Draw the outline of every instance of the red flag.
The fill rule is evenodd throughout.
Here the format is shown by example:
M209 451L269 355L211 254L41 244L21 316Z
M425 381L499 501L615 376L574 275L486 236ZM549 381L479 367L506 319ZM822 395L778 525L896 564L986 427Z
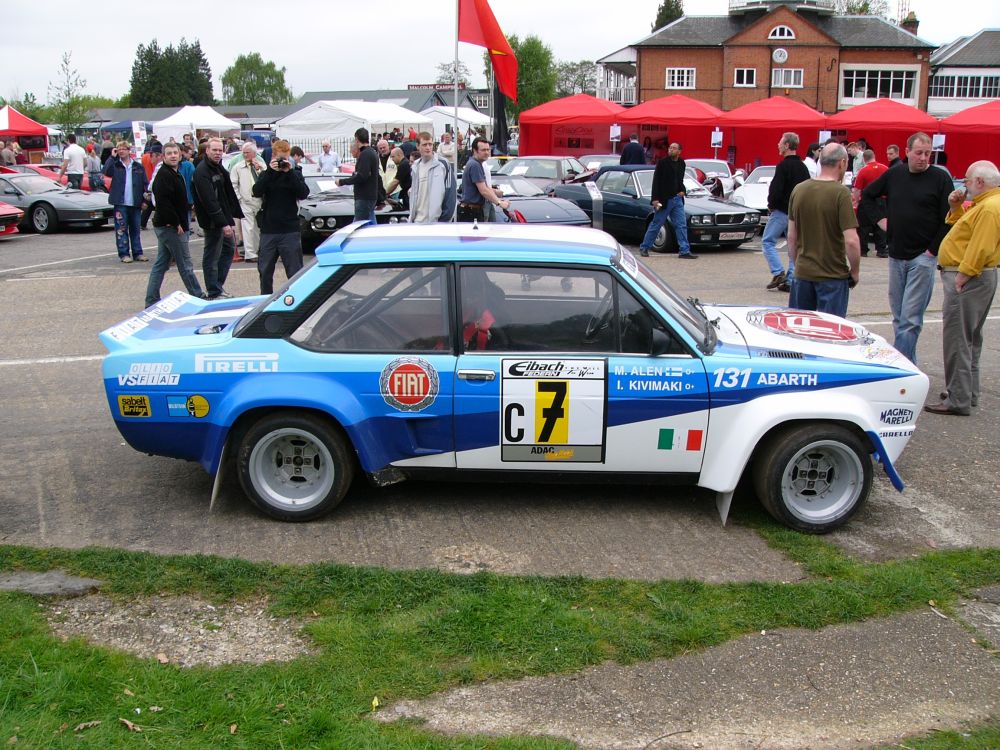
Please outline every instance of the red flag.
M518 64L513 51L500 28L490 7L487 0L458 0L458 40L486 48L491 59L496 80L502 93L511 100L517 102L517 80Z

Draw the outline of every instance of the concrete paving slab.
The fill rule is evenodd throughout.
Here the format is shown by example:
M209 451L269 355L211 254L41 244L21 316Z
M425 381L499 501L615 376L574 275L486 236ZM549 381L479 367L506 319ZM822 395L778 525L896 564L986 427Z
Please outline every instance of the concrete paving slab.
M61 571L54 570L42 572L17 572L6 574L0 574L0 590L21 592L40 596L63 597L74 597L92 593L100 588L103 582L95 579L68 575Z
M543 735L566 738L592 750L662 750L666 748L712 748L716 750L856 750L935 730L958 729L969 723L985 722L1000 715L1000 660L989 656L960 624L927 611L858 624L835 626L816 631L789 629L749 635L702 652L631 666L606 664L575 674L465 687L420 701L401 702L378 713L379 722L411 717L423 721L430 730L452 734Z

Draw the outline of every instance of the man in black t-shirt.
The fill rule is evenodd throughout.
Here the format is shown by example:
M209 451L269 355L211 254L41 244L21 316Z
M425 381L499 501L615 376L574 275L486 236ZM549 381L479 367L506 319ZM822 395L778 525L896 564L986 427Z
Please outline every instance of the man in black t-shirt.
M378 187L380 183L379 166L379 160L376 152L369 144L369 131L363 127L356 130L355 135L354 145L358 150L354 173L351 177L338 179L337 185L353 185L354 193L355 221L366 220L373 225L377 223L375 215L375 208L379 193Z
M890 270L889 285L889 301L893 319L895 348L912 362L916 363L916 345L923 323L923 317L933 292L938 248L948 229L945 220L949 210L948 197L954 186L946 171L931 166L932 138L924 133L916 133L907 140L906 164L890 168L863 190L862 199L873 200L885 195L887 206L887 219L879 220L878 225L887 232Z
M398 187L400 191L399 199L405 209L409 210L409 192L412 182L412 175L410 163L406 158L401 148L395 146L390 153L390 157L396 165L396 171L393 179L386 188L387 195L391 195Z
M688 242L686 213L684 209L686 190L684 183L686 165L681 156L682 146L676 142L670 144L667 157L659 160L655 167L651 191L651 202L654 212L653 217L639 248L641 256L648 256L658 233L668 219L672 225L679 249L679 258L694 259L698 257L692 253Z

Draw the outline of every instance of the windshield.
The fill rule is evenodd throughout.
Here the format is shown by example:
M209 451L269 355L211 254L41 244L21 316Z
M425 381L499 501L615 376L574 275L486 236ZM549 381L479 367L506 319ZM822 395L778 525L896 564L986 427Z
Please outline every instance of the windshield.
M321 193L331 193L348 197L353 196L353 185L338 186L335 178L331 177L307 176L305 180L311 195L317 195Z
M652 192L653 170L637 170L635 173L638 179L640 190L642 196L650 196ZM706 195L709 191L695 180L686 176L684 182L687 195L691 196Z
M237 321L232 333L233 337L237 336L251 323L274 301L284 296L294 282L315 265L315 258L309 262L269 296L262 299L256 304L241 318ZM335 271L339 269L332 269Z
M56 182L47 178L36 175L11 175L9 179L11 183L23 192L29 195L33 195L53 191L60 191L64 190L63 186Z
M745 184L768 184L773 179L775 167L772 166L768 167L759 167L752 172L747 179Z
M493 186L500 189L504 196L511 196L528 197L544 195L546 193L535 184L520 177L500 176L494 177Z
M590 155L581 157L581 161L587 170L598 170L603 166L618 165L620 162L620 156L616 155Z
M699 168L708 175L716 174L731 178L732 174L728 163L722 160L712 159L685 159L686 166Z
M557 159L515 159L507 162L499 171L500 174L533 178L539 178L555 180L559 178Z

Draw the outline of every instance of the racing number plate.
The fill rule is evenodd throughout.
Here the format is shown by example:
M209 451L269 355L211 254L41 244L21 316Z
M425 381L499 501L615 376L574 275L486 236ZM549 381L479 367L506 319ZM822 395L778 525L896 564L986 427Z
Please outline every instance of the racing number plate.
M502 380L501 461L603 463L605 449L607 360L553 359L503 359L501 366Z

